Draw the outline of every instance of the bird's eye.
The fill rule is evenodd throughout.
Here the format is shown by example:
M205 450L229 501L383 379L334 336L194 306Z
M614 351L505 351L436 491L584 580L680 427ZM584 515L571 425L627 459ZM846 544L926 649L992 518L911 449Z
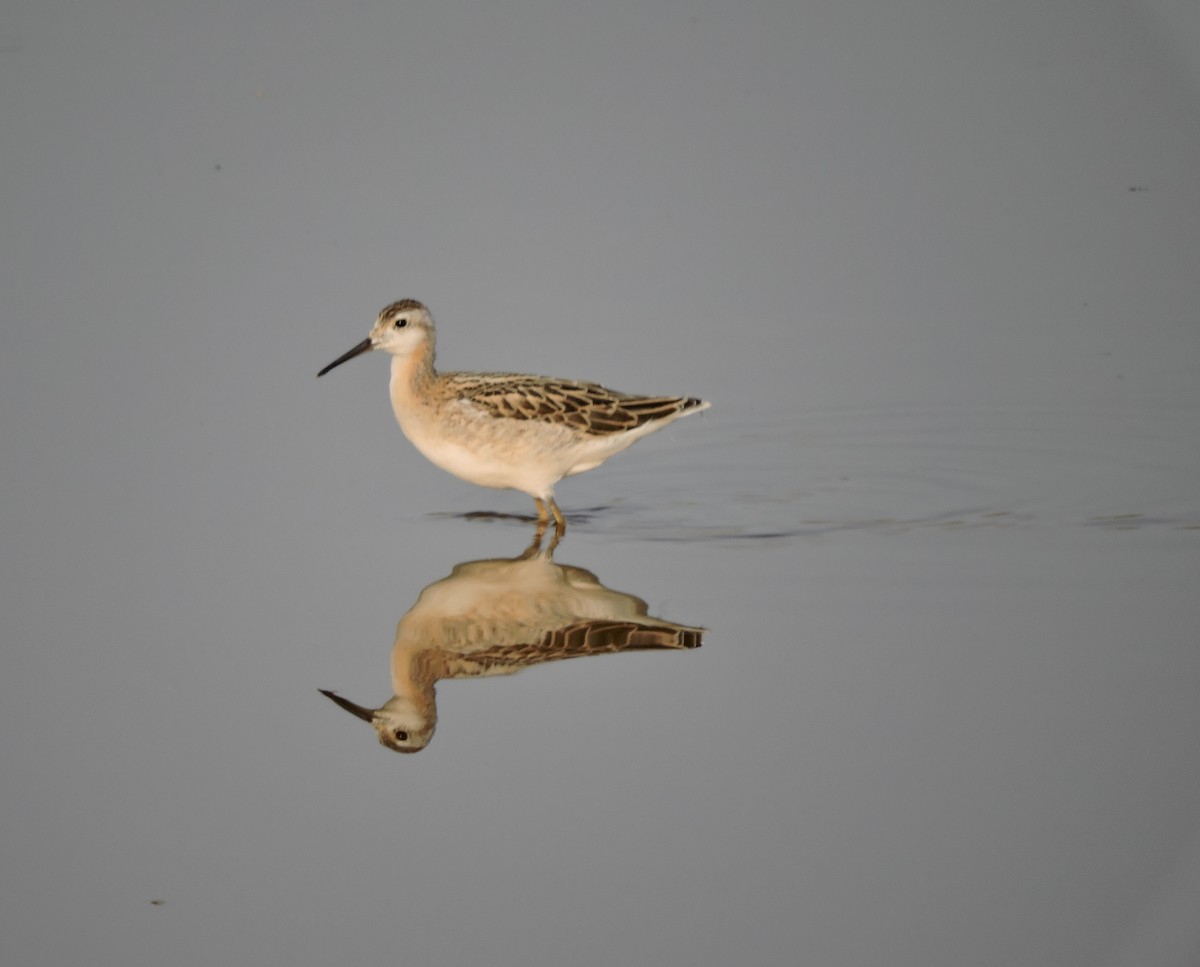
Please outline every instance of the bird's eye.
M394 324L395 328L404 328L407 324L407 318L401 317L396 320Z
M400 742L404 742L408 740L409 736L408 732L401 730L397 730L394 734L396 741Z

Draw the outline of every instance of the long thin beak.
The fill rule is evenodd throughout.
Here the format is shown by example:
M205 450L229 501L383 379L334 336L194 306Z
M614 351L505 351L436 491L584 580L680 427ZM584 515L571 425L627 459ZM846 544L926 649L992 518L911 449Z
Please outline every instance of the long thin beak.
M318 372L317 377L322 376L343 363L362 354L372 350L374 348L371 340L369 337L360 343L340 357L326 366Z
M371 709L364 708L330 691L319 689L320 692L344 709L359 718L369 723L373 722L375 712Z

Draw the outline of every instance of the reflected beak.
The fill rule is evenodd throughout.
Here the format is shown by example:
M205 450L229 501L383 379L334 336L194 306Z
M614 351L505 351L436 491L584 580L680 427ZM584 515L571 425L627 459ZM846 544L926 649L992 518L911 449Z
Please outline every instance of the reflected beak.
M369 337L360 343L337 359L326 366L318 372L317 377L322 376L331 370L345 362L371 350L374 348L370 338Z
M359 718L369 723L373 722L375 711L358 705L330 691L319 689L320 693L327 697L344 709Z

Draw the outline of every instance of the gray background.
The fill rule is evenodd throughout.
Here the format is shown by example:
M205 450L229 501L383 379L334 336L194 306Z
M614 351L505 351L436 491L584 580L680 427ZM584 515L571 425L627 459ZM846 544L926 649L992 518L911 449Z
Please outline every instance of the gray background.
M1193 965L1200 960L1200 499L1200 18L1194 4L841 0L825 3L76 3L18 0L0 10L0 313L0 776L0 957L6 965L398 962L420 964ZM396 758L315 689L382 703L394 625L424 587L464 560L516 556L530 535L520 522L463 520L467 510L529 511L525 495L473 489L428 465L401 436L388 409L383 359L359 360L317 382L314 371L364 337L379 307L402 296L423 299L438 317L444 365L592 378L621 389L703 395L715 405L558 490L573 526L557 557L649 602L652 613L711 629L700 651L578 660L492 681L443 683L438 736L420 756Z

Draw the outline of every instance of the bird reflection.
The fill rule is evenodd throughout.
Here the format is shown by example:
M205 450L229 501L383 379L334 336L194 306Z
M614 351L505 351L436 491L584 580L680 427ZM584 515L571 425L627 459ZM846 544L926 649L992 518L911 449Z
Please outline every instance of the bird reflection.
M593 574L581 568L557 564L552 559L553 545L543 551L538 540L518 558L470 561L456 565L450 575L424 588L413 607L399 620L390 661L394 696L377 709L366 708L322 688L322 694L374 727L382 745L398 752L416 752L428 746L437 724L435 685L442 679L507 675L541 662L632 650L699 648L703 629L651 617L642 599L604 587Z

